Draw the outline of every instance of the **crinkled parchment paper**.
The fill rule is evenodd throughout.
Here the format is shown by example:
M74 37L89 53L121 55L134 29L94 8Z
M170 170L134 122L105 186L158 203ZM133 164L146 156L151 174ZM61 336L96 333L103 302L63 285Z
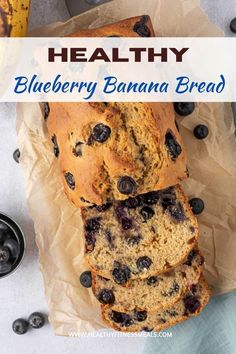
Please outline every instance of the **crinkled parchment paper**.
M91 292L80 285L79 274L86 269L83 258L83 239L81 233L81 223L80 212L65 197L57 163L53 155L49 136L38 104L28 103L18 105L17 128L21 153L21 164L25 174L27 199L30 213L35 225L36 239L40 254L40 265L44 279L46 295L50 310L50 321L57 335L68 335L72 332L91 331L102 327L99 306ZM185 118L177 118L188 151L189 167L191 177L183 184L188 195L201 197L205 202L205 210L199 217L201 235L200 246L206 259L206 275L208 280L218 294L236 289L236 184L235 180L236 170L236 150L232 112L229 104L216 103L212 104L198 104L194 114ZM34 32L34 36L62 36L82 28L95 27L129 17L144 14L150 14L156 32L161 36L222 36L223 34L216 26L211 23L200 7L198 0L117 0L94 9L65 23L57 23ZM210 133L209 137L202 141L195 139L192 133L193 128L199 123L208 124Z

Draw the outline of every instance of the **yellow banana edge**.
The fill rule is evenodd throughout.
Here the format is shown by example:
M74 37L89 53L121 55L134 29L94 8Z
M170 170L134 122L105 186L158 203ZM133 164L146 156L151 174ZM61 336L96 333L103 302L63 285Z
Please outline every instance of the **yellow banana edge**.
M0 37L24 37L27 35L30 0L0 0Z

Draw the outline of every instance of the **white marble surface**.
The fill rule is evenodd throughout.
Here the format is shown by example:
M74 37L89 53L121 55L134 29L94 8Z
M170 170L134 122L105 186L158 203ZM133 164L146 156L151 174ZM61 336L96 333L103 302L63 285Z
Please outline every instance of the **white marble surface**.
M0 354L71 354L82 353L91 354L96 352L105 354L142 353L144 342L144 338L67 338L54 336L49 324L40 330L34 330L23 336L16 336L11 329L12 321L18 317L27 316L34 311L48 312L43 290L42 277L38 269L37 260L38 255L34 239L33 226L28 214L25 200L23 175L20 166L15 163L12 157L12 153L17 147L17 142L15 130L15 104L1 103L0 108L0 205L0 211L9 215L19 223L23 229L26 237L26 253L22 264L15 274L0 280ZM63 0L32 0L30 27L32 28L55 21L65 21L69 16ZM225 30L227 35L231 35L228 26L231 19L236 16L236 0L202 0L202 5L212 19Z

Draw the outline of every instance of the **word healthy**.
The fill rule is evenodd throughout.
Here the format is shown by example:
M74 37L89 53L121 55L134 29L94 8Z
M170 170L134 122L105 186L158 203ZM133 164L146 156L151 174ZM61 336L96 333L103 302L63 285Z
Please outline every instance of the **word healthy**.
M58 74L53 81L41 82L38 79L37 75L33 75L29 80L26 76L21 76L15 77L16 84L13 91L17 94L22 94L27 93L31 94L38 93L59 93L68 94L77 93L83 95L83 100L89 100L94 96L95 92L101 90L102 94L125 93L163 93L163 94L167 93L171 90L178 94L193 93L220 93L224 90L226 83L224 75L221 74L218 82L201 82L193 81L187 76L180 76L176 78L176 83L174 88L172 87L171 83L165 82L125 82L119 81L117 77L113 76L108 76L104 78L103 82L91 81L88 82L84 81L79 82L77 81L63 81L60 74ZM101 83L103 87L99 87Z

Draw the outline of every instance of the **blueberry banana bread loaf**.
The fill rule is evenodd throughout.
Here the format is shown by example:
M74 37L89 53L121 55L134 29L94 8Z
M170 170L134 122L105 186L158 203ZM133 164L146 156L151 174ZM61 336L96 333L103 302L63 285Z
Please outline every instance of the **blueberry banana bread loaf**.
M162 189L176 184L187 176L186 157L182 141L175 122L175 117L172 104L168 103L53 103L45 104L45 118L47 122L55 156L59 160L65 191L70 200L78 207L95 204L101 205L113 199L122 200L130 196L135 196L149 191ZM116 24L106 26L99 29L85 30L73 35L78 36L155 36L148 16L143 16L122 21Z
M112 279L119 284L125 285L129 280L138 278L142 279L165 272L182 263L193 248L196 242L198 235L198 227L197 222L180 187L176 186L160 191L146 193L133 198L129 198L123 201L116 201L101 206L97 206L82 208L82 217L84 222L85 250L86 254L85 256L89 266L94 272L108 279Z
M172 271L156 276L152 276L146 279L138 279L131 281L127 287L122 286L111 280L101 277L94 273L92 277L93 281L93 291L97 299L103 304L109 304L114 311L120 311L118 312L144 309L150 311L155 311L165 307L169 307L180 299L192 285L197 283L201 274L202 266L204 261L198 250L195 247L189 254L186 262L176 268Z
M207 304L209 300L211 292L205 280L201 276L199 283L192 285L187 293L176 303L172 306L155 312L144 311L133 310L135 311L122 312L114 311L109 305L102 305L102 314L104 321L108 326L120 331L134 332L145 331L153 331L158 332L166 328L170 327L191 317L199 314Z

